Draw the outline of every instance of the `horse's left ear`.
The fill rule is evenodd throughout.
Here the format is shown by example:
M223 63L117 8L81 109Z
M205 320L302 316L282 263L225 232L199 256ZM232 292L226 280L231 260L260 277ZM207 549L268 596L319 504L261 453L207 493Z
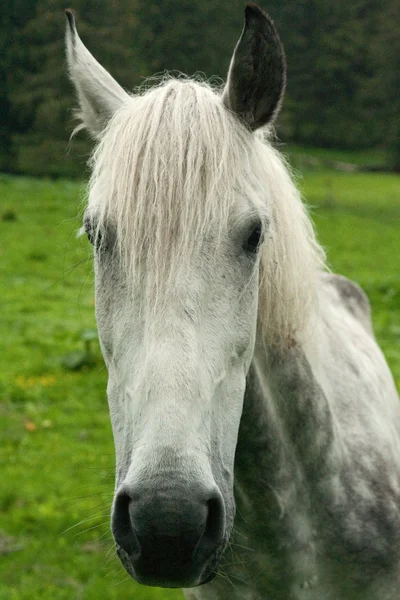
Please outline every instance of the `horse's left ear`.
M229 71L227 83L222 98L223 102L232 112L236 113L251 131L273 122L279 111L283 98L286 82L286 63L284 50L273 21L256 4L248 3L245 10L245 25L241 36L234 52Z

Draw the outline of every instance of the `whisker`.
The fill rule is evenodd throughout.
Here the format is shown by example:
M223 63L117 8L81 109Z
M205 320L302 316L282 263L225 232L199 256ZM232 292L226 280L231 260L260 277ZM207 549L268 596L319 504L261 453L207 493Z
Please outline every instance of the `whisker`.
M246 536L237 529L238 528L233 527L233 532L238 535L239 535L245 539L248 540L248 537Z
M108 513L106 514L98 515L94 515L86 518L79 522L71 526L60 533L59 533L57 537L60 537L66 533L77 527L91 520L98 519L96 518L102 517L109 516Z
M255 552L255 549L241 545L236 543L232 543L232 546L247 550L248 551Z
M217 574L217 578L218 576L220 577L229 583L235 590L239 595L239 591L237 587L231 580L231 579L226 573L220 572L218 573Z
M75 534L75 537L77 537L85 534L92 530L96 529L100 527L105 527L103 526L108 525L108 522L103 522L101 523L93 526Z
M114 584L112 584L112 587L115 587L122 584L123 583L127 581L132 580L132 577L128 575L127 577L126 577L120 581Z

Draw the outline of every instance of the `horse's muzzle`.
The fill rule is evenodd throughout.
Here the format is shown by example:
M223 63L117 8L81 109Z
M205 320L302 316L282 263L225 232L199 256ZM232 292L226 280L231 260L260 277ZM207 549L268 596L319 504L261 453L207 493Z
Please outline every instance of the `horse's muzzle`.
M161 488L141 485L133 487L124 485L118 492L115 499L112 518L112 529L121 561L131 576L141 584L164 587L191 587L199 585L211 579L225 535L225 510L223 498L218 488L204 489L200 485L196 491L170 482Z

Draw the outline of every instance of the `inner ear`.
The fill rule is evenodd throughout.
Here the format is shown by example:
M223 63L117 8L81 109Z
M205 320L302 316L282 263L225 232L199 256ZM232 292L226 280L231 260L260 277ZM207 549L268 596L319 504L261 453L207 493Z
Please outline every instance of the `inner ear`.
M227 84L222 98L225 105L241 119L251 131L273 122L279 111L283 98L286 82L286 61L283 47L272 19L255 4L249 3L245 10L245 22L243 32L235 49L229 70Z

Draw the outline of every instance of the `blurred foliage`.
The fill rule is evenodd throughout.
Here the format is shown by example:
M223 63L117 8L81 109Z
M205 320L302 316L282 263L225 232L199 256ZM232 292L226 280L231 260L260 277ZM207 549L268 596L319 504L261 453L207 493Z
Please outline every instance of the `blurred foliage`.
M400 122L399 87L400 38L398 31L400 0L353 0L347 3L334 0L269 0L261 4L275 19L287 52L288 62L288 86L286 103L278 124L278 134L286 140L309 145L357 149L373 147L390 148L392 165L400 169ZM72 109L75 103L66 72L64 54L65 2L60 0L9 0L2 4L0 26L0 105L2 118L0 124L0 169L11 172L57 176L79 176L84 172L90 146L83 134L73 141L73 152L68 152L68 137L73 128ZM145 77L164 70L179 70L191 74L198 72L225 77L234 46L242 28L244 0L233 0L228 6L205 0L74 0L72 4L76 11L79 30L86 46L128 91L142 82Z
M98 339L97 330L95 329L86 329L81 332L81 339L83 343L83 349L69 353L62 357L61 364L67 370L74 371L81 370L85 368L94 367L96 363L96 358L92 349L92 342Z

